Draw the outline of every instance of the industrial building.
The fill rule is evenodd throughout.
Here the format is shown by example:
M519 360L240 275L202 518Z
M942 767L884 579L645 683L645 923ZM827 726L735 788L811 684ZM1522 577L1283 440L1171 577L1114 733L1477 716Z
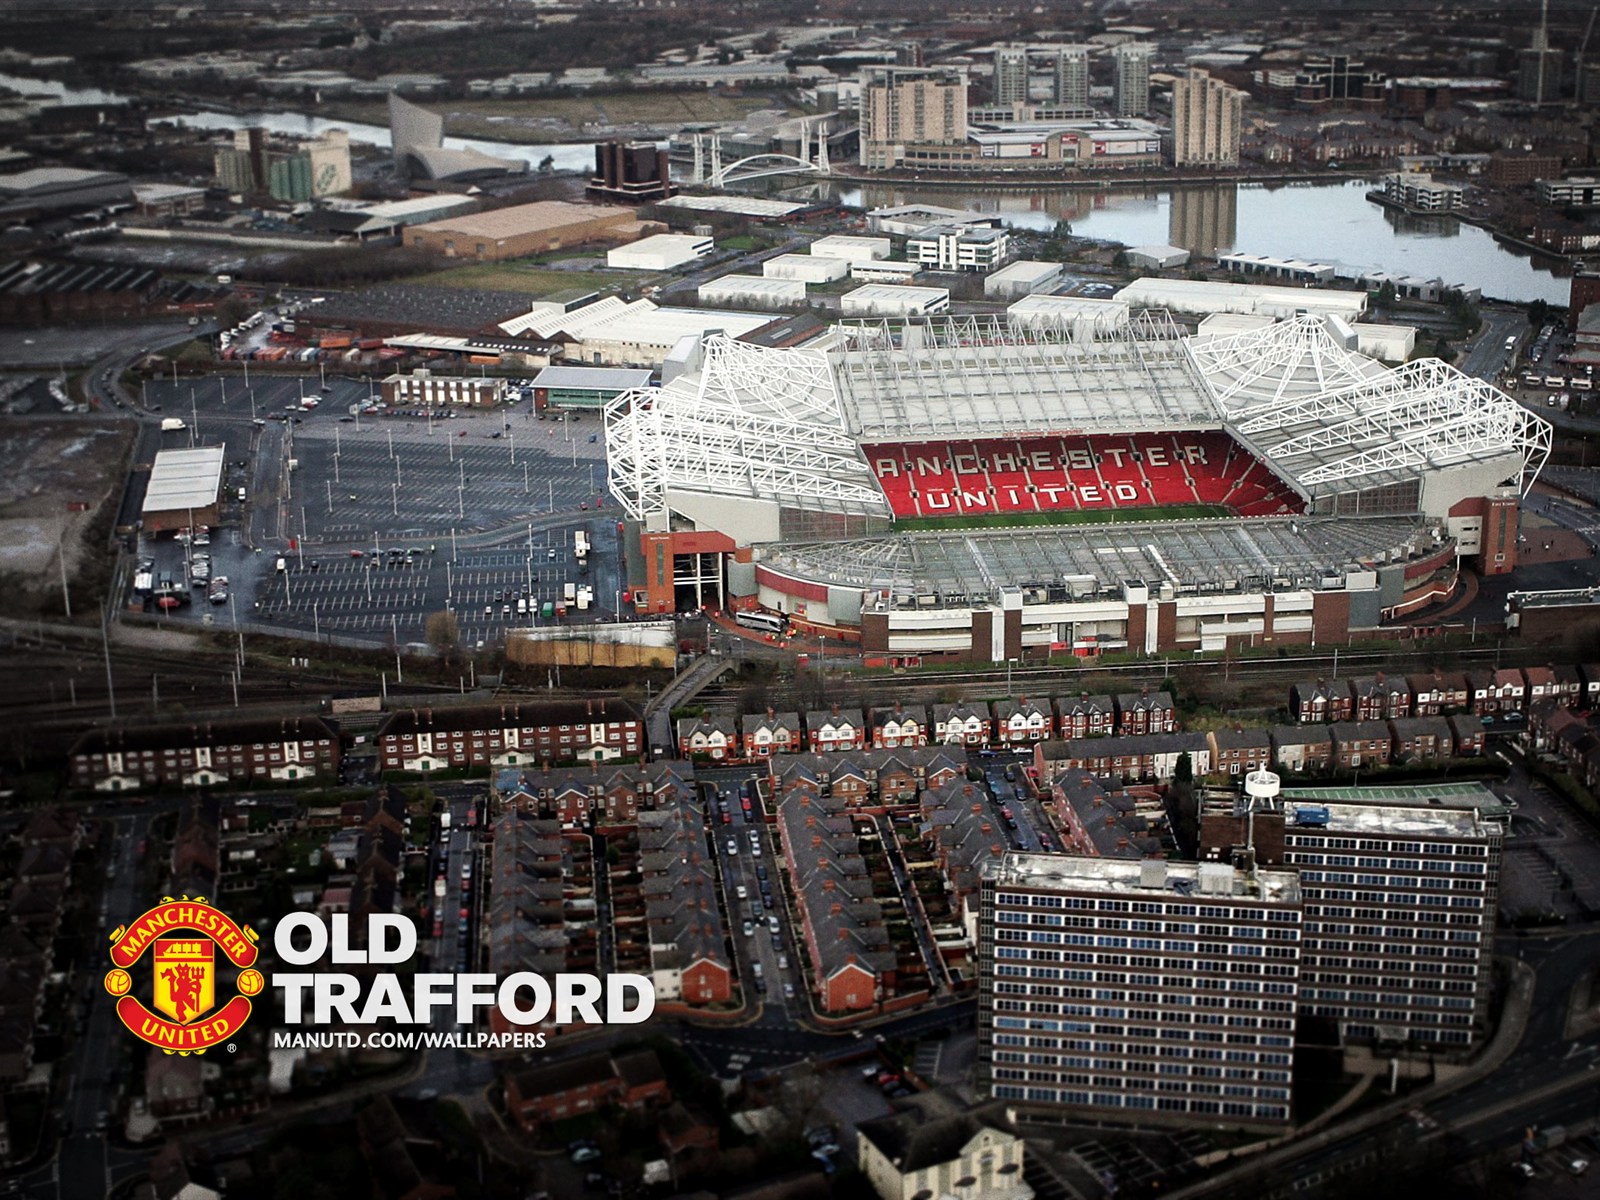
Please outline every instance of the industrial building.
M796 308L804 305L806 298L806 283L799 280L740 274L730 274L702 284L698 289L698 298L701 303L748 307L761 309Z
M133 187L125 174L65 167L36 167L17 172L0 174L0 218L15 221L80 212L111 205L130 204L134 201Z
M263 127L235 130L232 146L218 149L214 155L214 171L219 184L231 192L247 197L266 195L285 203L302 203L347 192L352 184L349 137L344 130L331 130L319 138L300 142L271 136Z
M840 259L850 262L858 262L888 259L892 250L892 240L888 237L860 237L845 235L829 235L815 239L808 248L810 256Z
M532 380L535 409L540 412L572 409L585 411L601 409L618 395L631 389L641 389L650 386L652 374L649 370L564 366L550 366L542 369Z
M667 271L709 255L714 249L714 240L706 236L657 233L626 245L615 247L607 252L607 266L614 269L626 269L650 271Z
M1302 894L1295 872L1271 869L1239 870L1230 864L1008 851L983 867L978 942L978 1087L984 1095L1022 1109L1069 1111L1088 1119L1280 1128L1290 1123L1296 1008L1300 986Z
M832 282L849 275L850 261L840 258L832 258L810 254L787 253L765 260L763 264L763 273L766 278L784 280L797 280L803 283L820 284Z
M447 257L497 261L600 242L633 237L640 227L633 209L552 201L542 201L474 214L456 215L410 227L405 236L405 245Z
M1190 258L1190 252L1182 247L1164 244L1142 246L1130 248L1125 252L1128 266L1138 269L1166 270L1187 264Z
M1205 316L1216 313L1245 313L1287 318L1299 313L1337 316L1347 321L1357 320L1367 309L1367 294L1362 291L1283 287L1249 284L1233 284L1194 280L1144 277L1133 281L1116 293L1116 298L1132 308L1161 309L1188 315Z
M215 526L220 522L219 507L224 466L223 447L199 447L195 448L158 451L151 466L141 509L142 529L148 534L187 528L197 524Z
M950 294L948 289L880 284L866 284L841 296L841 314L847 316L907 317L940 313L948 310Z
M985 299L1004 301L1052 291L1059 283L1063 272L1063 264L1025 260L1012 263L988 275L984 282Z
M404 228L478 211L479 203L474 197L448 194L437 194L379 203L350 203L335 207L320 208L307 216L308 228L364 241L380 238L402 237Z
M190 215L204 208L206 201L206 191L202 188L162 183L134 183L133 188L136 207L140 216L149 219L167 219Z
M1254 275L1269 279L1298 283L1328 284L1333 282L1336 274L1335 267L1330 264L1243 253L1218 254L1218 264L1221 269L1243 275Z
M921 265L914 262L878 260L853 262L849 264L849 276L851 280L863 283L875 283L906 284L923 274Z
M500 327L514 336L564 341L570 361L597 365L659 367L684 338L698 338L717 331L731 338L744 338L775 322L772 315L720 309L660 307L647 298L629 302L613 295L568 311L556 305L543 306Z

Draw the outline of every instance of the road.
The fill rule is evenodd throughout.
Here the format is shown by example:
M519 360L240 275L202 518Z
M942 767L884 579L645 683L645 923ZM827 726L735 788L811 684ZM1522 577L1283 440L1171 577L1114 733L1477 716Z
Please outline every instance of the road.
M1519 341L1528 331L1526 315L1524 311L1484 307L1480 311L1482 326L1478 335L1468 345L1455 365L1465 373L1489 382L1494 382L1502 378L1516 364L1516 347L1506 350L1506 339L1516 337Z

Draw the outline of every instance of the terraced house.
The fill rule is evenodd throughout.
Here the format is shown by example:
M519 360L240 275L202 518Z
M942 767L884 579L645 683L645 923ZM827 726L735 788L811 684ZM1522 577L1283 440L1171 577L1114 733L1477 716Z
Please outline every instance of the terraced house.
M1055 730L1053 708L1048 700L1042 704L1027 698L998 700L994 702L994 744L998 746L1012 746L1027 745L1052 738Z
M992 718L986 707L962 702L946 704L935 704L932 708L932 741L944 745L959 745L971 748L985 747L990 744Z
M72 787L107 791L123 791L166 784L200 788L231 781L284 782L337 777L341 749L337 725L320 717L281 718L142 726L118 726L86 732L73 747L69 756Z
M641 757L645 740L640 710L625 701L603 698L582 701L409 709L392 713L380 726L377 737L381 770L417 772L483 766L503 767L561 765L583 761L596 762Z
M769 708L764 714L744 715L742 720L744 753L749 760L765 759L775 754L799 753L806 746L798 712L777 713Z

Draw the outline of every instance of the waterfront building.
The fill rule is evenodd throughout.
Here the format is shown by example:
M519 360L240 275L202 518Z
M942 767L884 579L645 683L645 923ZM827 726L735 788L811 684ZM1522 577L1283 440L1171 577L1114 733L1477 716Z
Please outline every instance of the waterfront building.
M1141 117L1149 114L1150 65L1154 47L1147 43L1129 42L1116 46L1113 51L1113 110L1117 117Z
M1173 161L1175 166L1239 166L1244 93L1197 67L1175 82L1172 95Z
M859 141L861 166L884 169L895 167L905 155L906 146L964 147L967 135L967 79L963 72L950 68L877 67L869 70L862 91Z

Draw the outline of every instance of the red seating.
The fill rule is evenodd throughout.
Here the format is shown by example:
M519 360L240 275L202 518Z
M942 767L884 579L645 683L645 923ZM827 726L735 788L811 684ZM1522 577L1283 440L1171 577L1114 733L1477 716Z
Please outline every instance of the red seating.
M1223 432L1210 431L1110 436L975 440L862 447L896 517L925 517L1181 506L1197 504L1220 505L1243 515L1268 515L1299 510L1295 495L1267 467Z

